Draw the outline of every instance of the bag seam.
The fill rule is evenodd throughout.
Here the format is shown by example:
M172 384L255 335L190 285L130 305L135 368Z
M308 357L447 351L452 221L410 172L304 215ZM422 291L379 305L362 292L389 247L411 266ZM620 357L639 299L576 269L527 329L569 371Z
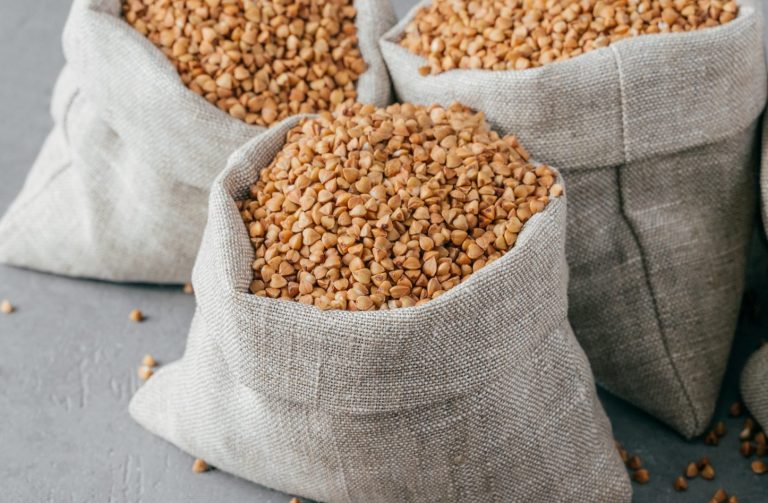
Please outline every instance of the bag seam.
M658 299L652 283L650 269L647 256L641 242L639 233L626 212L622 174L623 168L629 164L629 156L627 150L626 133L627 129L626 120L625 93L624 78L619 54L615 47L610 45L616 66L619 84L620 111L622 128L621 129L624 163L614 168L617 186L618 202L621 218L625 223L638 250L646 287L651 299L658 331L667 360L672 368L673 374L683 392L688 408L693 416L694 430L698 431L701 425L701 421L699 417L686 384L682 378L679 370L669 348L669 342L665 326L661 316Z

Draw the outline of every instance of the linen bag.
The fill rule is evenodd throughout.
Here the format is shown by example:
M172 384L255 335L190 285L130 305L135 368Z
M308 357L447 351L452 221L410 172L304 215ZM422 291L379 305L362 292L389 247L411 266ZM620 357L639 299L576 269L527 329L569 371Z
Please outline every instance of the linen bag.
M743 369L741 379L741 391L743 399L749 411L764 430L768 429L768 346L764 346L752 355Z
M266 131L234 118L186 88L166 56L120 17L121 0L75 0L64 31L63 42L67 62L55 89L51 107L55 125L37 159L20 194L0 223L0 262L62 274L117 281L176 283L188 282L205 223L208 189L229 155L247 140ZM384 106L390 102L391 86L378 47L378 38L396 19L388 0L356 0L359 46L368 67L357 83L358 100Z
M588 361L574 338L567 319L567 269L564 257L566 197L556 199L527 223L512 250L443 295L421 307L369 312L325 311L296 302L264 298L248 293L255 254L246 228L235 205L284 144L285 134L299 119L290 118L235 153L212 187L208 222L193 276L198 303L184 358L161 369L134 396L129 411L141 425L218 468L279 490L326 502L341 502L630 501L629 479L614 447L610 425L598 399Z
M744 0L738 18L724 26L687 33L637 36L565 61L523 71L456 70L424 77L417 71L426 61L396 43L419 6L381 39L382 52L399 99L421 104L460 102L484 113L494 129L517 136L536 160L557 166L568 182L570 207L566 250L571 273L569 289L570 320L601 385L690 437L703 432L711 419L726 366L738 316L754 208L756 122L765 104L766 82L760 6Z

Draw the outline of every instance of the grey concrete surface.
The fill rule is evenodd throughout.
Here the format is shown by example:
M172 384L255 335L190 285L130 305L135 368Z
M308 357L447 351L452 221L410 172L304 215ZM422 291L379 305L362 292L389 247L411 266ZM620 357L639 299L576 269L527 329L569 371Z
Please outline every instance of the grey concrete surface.
M179 358L183 352L187 328L193 312L194 299L175 288L118 285L69 279L0 266L0 298L10 298L19 308L12 316L0 316L0 502L287 502L290 497L216 471L194 476L190 469L193 458L136 426L127 414L127 403L140 384L134 371L144 352L152 352L162 363ZM20 188L28 170L52 123L48 111L50 91L63 62L59 38L70 3L60 0L16 1L0 0L0 212L4 211ZM630 450L639 454L651 473L651 484L635 487L635 502L706 502L719 486L738 496L741 502L768 502L768 475L761 478L749 472L748 462L739 456L736 432L741 421L727 419L729 432L719 447L706 446L700 441L686 442L662 425L618 399L601 394L619 440ZM737 396L737 378L744 359L768 333L768 313L757 320L742 322L717 417L723 417L728 404ZM711 456L717 475L714 481L695 480L686 494L674 493L671 483L689 461L704 455ZM140 307L150 318L139 326L128 321L129 310ZM754 264L755 278L768 270L764 256ZM412 0L395 0L399 14L405 12Z

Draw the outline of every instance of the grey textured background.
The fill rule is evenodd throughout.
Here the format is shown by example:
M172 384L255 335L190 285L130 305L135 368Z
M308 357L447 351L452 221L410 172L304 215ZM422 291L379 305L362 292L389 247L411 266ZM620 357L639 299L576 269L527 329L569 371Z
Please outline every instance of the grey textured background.
M0 316L0 501L5 502L209 502L287 502L288 497L217 471L195 476L190 470L193 458L137 427L127 414L127 404L139 384L135 371L144 353L150 352L163 363L181 357L195 300L176 288L119 285L70 279L0 266L0 298L10 298L19 310L11 316ZM5 211L22 184L28 170L52 123L48 111L51 90L63 62L59 40L70 2L51 0L20 2L0 0L0 190L0 213ZM627 448L641 456L651 473L652 483L634 488L636 502L707 502L719 486L738 496L741 502L768 502L768 475L761 478L749 472L749 462L739 456L736 434L741 420L727 419L729 433L717 448L699 441L687 442L645 414L606 394L601 394L618 438ZM760 337L768 338L768 314L758 314L757 320L742 320L717 417L724 417L728 405L737 395L737 375L747 355L757 347ZM686 494L674 493L671 483L688 462L704 455L711 457L717 476L712 483L697 479ZM762 242L756 242L756 258L751 279L754 285L768 271ZM150 318L139 326L128 321L129 310L140 307ZM401 15L413 0L394 0Z

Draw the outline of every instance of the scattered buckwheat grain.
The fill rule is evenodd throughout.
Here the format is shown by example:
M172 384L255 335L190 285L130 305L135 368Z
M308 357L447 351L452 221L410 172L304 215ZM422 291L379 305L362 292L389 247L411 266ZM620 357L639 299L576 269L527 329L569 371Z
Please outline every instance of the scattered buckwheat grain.
M367 68L358 46L357 30L354 21L357 12L349 0L123 0L123 13L126 20L160 49L171 61L186 86L232 116L249 124L268 126L290 115L330 110L341 104L356 101L356 80Z
M632 477L634 481L640 484L647 484L650 480L650 476L648 470L644 469L640 469L635 471Z
M711 464L706 464L701 470L700 474L702 478L706 480L710 480L714 479L715 475L715 473L714 469Z
M750 426L746 426L740 431L739 436L740 440L748 440L752 438L752 429Z
M14 307L8 299L3 299L0 303L0 313L6 314L10 314L14 312L15 308Z
M723 488L719 488L715 493L712 498L711 501L713 501L717 503L726 503L728 496L726 492Z
M194 294L194 289L192 284L190 283L185 283L183 287L183 292L186 294L190 295Z
M135 309L130 312L129 317L131 321L136 322L141 322L144 320L144 316L141 310L137 309Z
M145 381L149 379L154 373L154 367L158 366L156 360L151 354L147 354L143 357L141 366L138 369L138 375L141 379Z
M142 365L138 369L137 374L140 379L144 381L149 380L147 379L151 378L154 373L153 369L147 366Z
M202 473L207 471L210 469L209 465L202 459L198 458L194 460L192 467L192 471L195 473Z
M726 425L725 425L724 421L718 421L715 426L714 430L713 430L718 437L722 437L726 435L727 431Z
M569 59L628 37L647 34L690 31L725 24L736 18L740 9L735 0L470 0L434 0L431 4L420 9L406 28L400 43L410 51L428 58L428 64L420 70L421 75L434 74L453 69L523 70Z
M294 300L324 309L368 310L416 306L438 297L513 247L524 224L535 214L543 211L551 197L562 194L562 187L555 183L557 174L548 167L529 164L528 154L513 136L502 137L488 129L483 115L454 104L450 108L396 104L383 109L357 104L334 115L325 112L316 118L305 119L288 133L285 145L251 188L249 199L237 202L256 253L252 294Z
M743 457L750 457L752 454L752 446L750 442L749 441L745 441L741 443L740 448L740 452Z

